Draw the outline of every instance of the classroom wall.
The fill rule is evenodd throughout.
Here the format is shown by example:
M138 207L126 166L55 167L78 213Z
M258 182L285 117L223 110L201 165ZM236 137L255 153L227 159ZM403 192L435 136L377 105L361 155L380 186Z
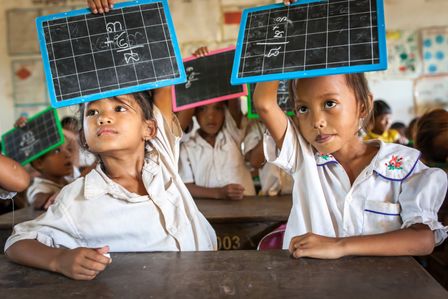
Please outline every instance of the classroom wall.
M22 0L18 1L0 0L0 134L10 129L14 121L22 112L26 112L30 115L42 109L48 104L40 62L40 53L36 52L37 44L34 24L32 20L33 14L39 13L46 14L78 8L85 6L86 0ZM243 8L276 2L272 0L169 0L170 6L183 56L189 56L194 49L202 45L207 45L213 49L227 46L235 43L238 31L239 13ZM447 16L448 0L385 0L386 26L388 30L413 29L434 26L448 26L448 20ZM409 79L385 80L378 78L369 78L372 90L376 98L386 99L391 105L394 111L394 120L399 120L407 122L413 117L413 80ZM74 114L78 110L74 107L60 110L61 115ZM11 54L10 47L18 50L21 54ZM27 53L27 49L33 49L34 53Z

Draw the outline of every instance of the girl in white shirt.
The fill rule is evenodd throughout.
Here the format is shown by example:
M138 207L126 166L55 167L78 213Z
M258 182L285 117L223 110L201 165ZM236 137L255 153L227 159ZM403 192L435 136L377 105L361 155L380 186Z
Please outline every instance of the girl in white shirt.
M245 158L251 165L253 167L257 169L260 177L261 189L258 194L261 196L275 196L280 194L284 195L287 194L291 194L293 184L292 177L280 168L270 163L266 163L266 161L263 150L263 133L266 129L264 125L260 121L256 120L249 125L243 144L243 151Z
M250 172L246 166L241 150L241 146L245 133L245 125L238 98L225 102L218 102L195 108L195 115L199 125L197 129L191 133L188 139L182 143L179 170L181 177L194 197L239 200L246 196L255 195L255 190ZM196 56L204 56L208 54L208 47L201 47L192 54Z
M447 192L447 176L442 170L427 167L419 161L419 151L395 144L386 144L380 141L363 142L358 136L360 130L368 120L372 104L372 98L364 74L349 74L293 80L290 89L295 102L298 128L287 118L277 104L277 94L278 82L257 83L254 98L255 107L270 134L266 134L264 140L264 150L267 161L282 168L294 177L293 206L288 220L283 247L290 250L294 257L337 258L348 255L427 255L446 238L448 229L437 221L437 212Z
M176 118L171 111L171 92L169 87L149 92L143 92L109 98L84 104L80 108L83 127L82 140L90 151L98 155L101 163L84 178L78 179L61 190L55 204L41 217L15 226L13 233L5 245L5 252L10 259L18 263L61 273L74 279L91 280L110 263L111 259L105 256L106 252L145 251L188 251L216 249L216 236L210 225L198 210L191 196L177 173L181 130Z

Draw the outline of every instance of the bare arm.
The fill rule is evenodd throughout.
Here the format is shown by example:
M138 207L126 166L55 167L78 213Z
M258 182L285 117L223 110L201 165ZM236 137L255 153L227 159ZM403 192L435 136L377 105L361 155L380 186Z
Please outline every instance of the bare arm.
M192 124L192 118L195 112L195 110L193 107L192 109L188 109L177 112L176 114L178 118L182 131L185 132Z
M273 81L271 82L267 82L257 83L254 94L254 105L258 114L259 114L260 118L267 128L274 140L278 148L281 149L286 131L288 122L287 118L284 113L278 105L277 100L278 81Z
M16 192L20 192L24 190L29 186L30 180L30 176L22 166L17 162L7 157L0 155L0 187L8 191Z
M81 248L71 249L53 248L42 244L36 240L20 240L9 247L6 252L7 257L13 261L20 264L63 274L73 279L88 280L95 278L98 273L104 270L107 265L111 262L110 258L105 257L103 254L108 252L109 248L106 246L102 248L96 249Z
M163 116L168 122L171 130L172 121L175 116L172 110L172 103L171 86L168 86L166 87L159 88L154 90L154 104L158 107L161 112Z
M241 129L241 123L243 116L241 109L241 102L239 98L237 98L228 101L228 108L231 115L234 120L235 121L238 128Z
M245 158L251 165L252 166L257 169L261 168L265 163L266 160L265 160L263 148L263 141L261 140L257 145L256 147L251 150L247 153L246 152Z
M244 187L238 184L230 184L223 187L219 187L211 188L199 186L193 183L188 183L185 185L194 198L200 198L223 199L240 200L243 198Z
M337 258L350 255L365 256L412 256L427 255L431 253L434 247L434 234L425 224L415 224L408 228L381 234L340 238L333 238L316 235L311 233L293 238L290 244L290 252L296 257L309 257L329 259Z

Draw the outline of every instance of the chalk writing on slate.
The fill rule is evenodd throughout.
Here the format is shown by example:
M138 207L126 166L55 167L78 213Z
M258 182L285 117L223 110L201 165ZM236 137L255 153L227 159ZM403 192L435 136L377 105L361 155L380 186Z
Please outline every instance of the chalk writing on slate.
M294 101L289 97L288 82L287 80L280 80L278 89L277 98L279 107L289 116L294 116ZM253 92L254 94L256 83L251 83L253 84L249 84L249 90L247 99L248 107L248 118L251 119L256 118L260 118L256 111L254 106L253 99Z
M262 81L287 79L387 69L387 62L383 4L382 0L329 0L325 1L305 0L287 7L282 4L277 4L243 10L232 74L232 84L250 83Z
M206 57L189 57L184 60L184 65L187 76L187 82L183 84L178 84L173 87L173 110L178 111L208 104L219 101L237 98L240 96L247 95L247 89L246 85L230 85L230 79L235 51L234 46L210 52Z
M3 153L9 157L24 165L39 157L57 147L61 145L64 141L64 137L62 133L62 129L56 110L49 108L31 117L23 128L15 128L2 135Z
M103 98L185 82L185 73L182 63L173 25L166 0L139 0L137 1L116 4L114 9L107 13L94 15L87 9L36 18L41 50L52 107L60 107Z

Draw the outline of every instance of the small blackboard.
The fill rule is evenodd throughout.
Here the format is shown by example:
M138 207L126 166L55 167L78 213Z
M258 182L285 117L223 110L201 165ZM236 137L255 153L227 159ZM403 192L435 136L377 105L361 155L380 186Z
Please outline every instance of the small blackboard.
M277 4L243 10L231 80L232 84L237 84L338 74L383 70L387 68L387 58L385 32L383 0L302 0L292 5L288 6Z
M3 154L24 165L34 160L64 143L64 137L62 131L62 127L56 110L50 107L45 110L29 118L25 126L21 128L15 128L2 135Z
M184 60L184 65L187 76L187 83L175 85L172 90L173 94L173 111L179 111L216 102L236 98L242 96L247 95L247 89L246 85L230 85L230 79L235 51L235 47L231 47L210 52L206 57L189 57Z
M40 17L36 21L41 51L51 104L55 107L61 107L118 95L185 82L186 78L173 25L166 0L137 0L132 2L118 3L109 13L93 15L89 9L80 10Z
M289 94L288 85L289 81L285 80L280 80L278 89L277 98L279 107L289 116L295 116L294 107L294 101L290 98ZM247 100L248 106L248 119L258 119L259 117L255 109L253 101L253 92L254 94L256 83L251 83L253 84L249 84L249 88Z

